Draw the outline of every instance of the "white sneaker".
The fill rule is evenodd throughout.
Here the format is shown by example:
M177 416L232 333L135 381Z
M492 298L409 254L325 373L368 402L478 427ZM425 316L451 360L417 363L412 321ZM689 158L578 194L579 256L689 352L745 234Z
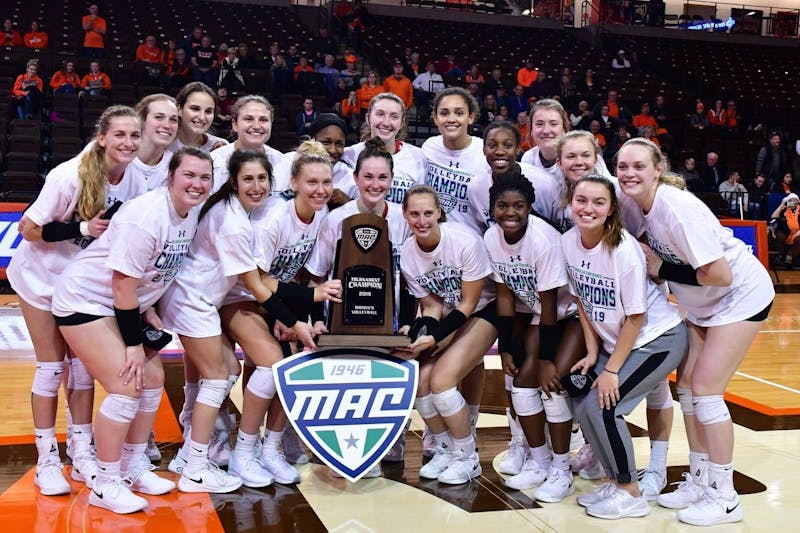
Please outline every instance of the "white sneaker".
M452 455L452 459L446 469L440 473L437 479L441 483L456 485L466 483L478 477L482 474L482 468L480 464L479 457L477 453L468 456L460 450L456 450Z
M605 469L595 457L594 461L588 465L583 468L579 470L578 474L580 478L587 480L595 480L602 479L605 475Z
M63 465L58 455L47 455L39 458L36 468L34 480L35 485L39 487L41 494L50 496L53 495L70 494L71 490L71 486L63 474Z
M284 451L286 459L290 464L305 464L309 462L309 458L302 446L302 442L297 434L291 424L287 424L286 429L282 436L281 445Z
M639 488L641 493L648 501L652 501L656 500L666 485L666 470L653 470L648 468L641 473L639 481Z
M547 478L534 492L534 498L538 501L550 503L557 503L575 492L575 487L571 470L561 470L555 467L551 466L547 474Z
M581 447L585 444L585 440L582 431L580 427L578 427L577 431L572 431L570 437L570 441L569 450L572 451L576 450L579 451Z
M228 468L228 472L238 475L242 480L242 484L247 487L257 488L269 486L275 481L275 478L269 470L263 465L259 459L248 454L240 453L235 451L232 455Z
M188 472L188 468L184 468L181 476L178 482L178 489L183 492L195 492L224 493L231 492L238 489L242 484L242 480L237 475L228 473L222 470L215 464L209 462L205 468L197 472Z
M104 508L118 514L126 514L136 512L145 509L148 503L146 499L136 495L129 489L130 481L124 478L116 477L110 482L95 486L90 492L89 497L89 504L98 507Z
M700 501L704 495L704 487L698 485L694 477L688 472L683 472L684 481L676 483L677 487L675 491L659 495L656 500L660 506L672 509L684 509Z
M83 449L73 448L74 455L73 460L71 476L73 480L85 483L88 488L93 488L97 475L98 470L97 461L93 448L89 447L84 447Z
M447 468L453 458L453 454L447 449L440 447L436 447L432 458L424 465L420 468L419 477L427 479L438 479L439 475Z
M587 514L598 518L614 520L629 517L642 517L647 515L650 511L649 505L644 497L633 497L626 491L612 485L614 490L609 496L587 507L586 510Z
M208 453L209 460L220 466L228 466L232 452L230 433L223 431L215 430L212 434L209 444Z
M168 493L175 489L176 485L173 481L160 477L153 471L157 468L152 464L145 461L145 455L140 460L130 465L130 467L125 477L131 481L131 490L135 492L151 495L160 495Z
M699 526L708 526L712 525L737 522L743 520L744 512L738 495L734 492L732 498L725 498L717 491L712 488L708 487L705 492L703 497L696 503L688 507L677 512L677 518L682 522Z
M609 482L606 482L588 493L577 497L577 503L583 507L587 507L609 497L616 489L613 483Z
M510 488L517 490L524 490L532 488L542 484L548 476L548 468L539 465L532 457L528 457L525 462L523 467L520 473L505 480L505 485Z
M499 474L516 475L520 473L525 463L528 451L524 438L524 436L512 436L505 458L501 462L499 466Z
M582 469L596 461L595 457L592 449L588 442L584 442L577 454L572 457L569 461L569 463L573 473L577 473Z
M146 455L151 462L155 464L159 464L162 459L162 455L154 439L154 434L152 430L148 439L147 446L145 452Z
M434 456L436 449L436 445L435 440L427 425L424 428L422 437L423 453L423 457L430 458Z
M261 461L265 468L272 473L277 483L284 484L289 484L298 483L302 480L298 470L287 462L283 453L279 452L274 452L270 454L262 454Z

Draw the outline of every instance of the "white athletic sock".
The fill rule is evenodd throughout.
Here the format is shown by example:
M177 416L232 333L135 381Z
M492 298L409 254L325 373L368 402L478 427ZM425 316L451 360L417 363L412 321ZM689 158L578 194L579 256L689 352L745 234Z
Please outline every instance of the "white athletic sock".
M35 442L38 454L40 458L50 455L60 456L55 432L55 427L41 429L35 427Z
M530 447L530 452L532 457L537 464L544 467L549 467L551 462L552 458L551 450L547 444L542 445L537 447Z
M553 453L553 466L559 470L565 471L570 470L569 459L569 452L561 454Z
M449 433L446 431L441 433L436 434L432 434L437 446L442 448L448 451L452 451L452 445Z
M90 444L92 440L93 435L93 431L92 424L91 423L87 424L73 424L71 437L74 443L85 443Z
M262 455L267 456L277 453L281 450L281 442L283 431L269 431L269 432L264 441L262 448Z
M145 443L132 444L127 442L122 444L122 451L120 459L120 470L125 476L129 473L131 466L137 464L141 457L145 452L148 443Z
M460 439L454 438L452 439L454 448L463 452L466 457L471 457L475 454L476 450L476 445L475 440L470 433L470 435L464 438Z
M190 439L188 440L188 450L187 465L185 468L184 472L194 473L199 471L205 469L208 464L208 444L200 444Z
M120 478L120 461L108 462L97 460L98 471L96 479L96 485L99 486L111 482L116 478Z
M690 468L690 472L700 486L705 487L708 485L708 474L709 462L707 453L697 452L690 451L689 458Z
M235 448L234 452L236 453L248 455L253 453L254 448L259 435L257 434L249 434L240 429L238 430Z
M470 404L468 406L470 414L470 424L473 429L477 427L477 421L480 413L479 408L480 410L480 404Z
M524 432L518 418L513 417L511 414L511 410L507 407L506 411L510 432L512 437L524 437Z
M666 469L667 456L669 447L669 441L651 441L651 447L649 469L660 472Z
M733 498L735 491L733 484L733 477L734 469L732 463L724 464L719 464L708 461L708 467L709 487L715 489L719 495L727 499Z

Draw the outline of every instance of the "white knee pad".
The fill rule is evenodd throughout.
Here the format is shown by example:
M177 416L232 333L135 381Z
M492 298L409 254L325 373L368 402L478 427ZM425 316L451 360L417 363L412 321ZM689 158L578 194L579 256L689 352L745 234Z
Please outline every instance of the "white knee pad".
M90 374L82 362L76 356L69 360L70 368L70 373L68 381L68 388L75 390L90 390L94 388L94 379Z
M276 391L276 387L273 372L270 367L257 366L250 379L246 387L248 391L257 396L264 399L270 399L274 397Z
M731 418L727 405L725 403L722 395L710 395L712 396L693 397L693 401L696 419L702 424L707 425L714 424L730 420Z
M693 402L693 398L691 389L687 389L678 387L676 390L678 398L679 403L682 411L684 415L694 416L695 412Z
M513 387L513 377L506 374L504 376L504 387L506 391L512 391Z
M646 403L647 409L654 410L661 410L668 409L673 407L673 403L668 381L667 379L663 380L651 390L646 397Z
M229 383L228 379L201 379L198 384L199 388L198 394L196 399L196 403L200 403L217 409L220 407L227 396Z
M415 401L415 407L419 414L423 419L429 419L433 418L437 415L437 411L434 403L432 394L428 394L421 397L417 397Z
M432 394L433 402L438 413L445 417L451 416L455 414L465 407L466 404L463 395L454 387L443 392Z
M138 409L140 412L153 413L158 411L162 397L163 386L156 389L143 389L140 396Z
M532 416L542 412L544 408L541 396L541 388L524 388L512 386L511 393L512 404L515 412L518 416Z
M128 424L134 420L139 406L139 399L132 397L119 394L109 394L103 401L98 411L111 420L124 424Z
M571 421L573 417L571 406L567 394L562 394L552 393L549 401L545 396L542 400L547 422L555 424Z
M64 377L65 365L64 361L56 362L36 362L36 368L31 390L33 394L46 397L57 397L59 387Z

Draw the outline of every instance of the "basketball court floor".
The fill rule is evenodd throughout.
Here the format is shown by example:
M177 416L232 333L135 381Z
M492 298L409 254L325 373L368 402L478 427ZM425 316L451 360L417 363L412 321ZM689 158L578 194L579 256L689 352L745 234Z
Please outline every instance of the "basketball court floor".
M29 399L34 357L23 321L13 295L0 298L0 373L4 381L0 393L0 513L3 532L163 532L168 533L289 531L298 532L443 532L555 531L674 532L700 529L678 523L673 512L651 503L651 513L645 518L608 521L588 517L574 495L557 504L536 503L531 492L507 489L496 469L506 448L508 433L498 356L486 355L487 379L478 432L483 476L464 486L448 486L418 478L421 461L421 425L416 413L408 433L405 463L383 464L384 477L351 483L331 476L327 468L315 461L299 466L303 482L292 486L277 485L263 489L243 489L228 495L185 494L176 492L160 497L149 497L148 510L125 517L87 505L88 489L76 482L69 496L42 497L33 485L35 457ZM778 295L769 317L725 395L736 423L735 482L745 508L744 522L709 528L710 532L769 531L775 533L800 530L800 294L800 273L782 272ZM156 421L155 434L164 458L158 469L162 475L174 478L165 468L182 440L177 415L181 407L183 378L179 346L163 353L167 377L167 394ZM679 481L689 457L679 408L676 401L669 460L669 482ZM638 466L646 466L649 448L643 404L627 419L633 432ZM577 479L577 495L590 491L596 483ZM57 431L63 447L65 425L61 411ZM236 407L241 407L241 389L239 384L232 394ZM96 406L104 394L97 386Z

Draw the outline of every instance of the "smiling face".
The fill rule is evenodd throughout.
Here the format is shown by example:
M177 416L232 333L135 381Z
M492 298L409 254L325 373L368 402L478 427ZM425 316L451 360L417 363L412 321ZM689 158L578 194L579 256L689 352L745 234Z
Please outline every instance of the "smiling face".
M246 148L259 150L269 139L271 135L272 119L272 114L266 106L259 102L247 102L238 112L237 119L232 122L232 130L237 133L238 139L242 147Z
M392 183L392 172L389 165L389 161L383 157L367 157L361 161L358 174L353 177L359 191L359 199L368 209L372 210L381 205L387 195Z
M257 207L262 205L268 196L270 187L269 184L269 174L262 164L257 159L243 163L236 178L236 188L237 196L243 208L248 212Z
M528 217L531 212L531 207L526 198L521 192L513 190L507 190L497 196L492 207L492 214L495 221L505 234L507 242L517 242L526 229L528 222Z
M179 110L181 121L180 125L181 129L186 129L192 136L202 136L211 126L214 118L215 108L215 101L211 96L203 92L196 91L190 94L187 98L184 105Z
M143 137L156 146L165 149L171 144L177 134L178 126L178 113L175 104L167 100L158 100L148 104L147 115L143 127Z
M105 133L99 133L96 138L98 144L104 148L106 168L110 168L127 165L135 158L141 142L141 126L138 118L130 116L118 116L110 119L108 128Z
M403 108L398 102L384 98L372 104L372 108L366 118L366 121L368 125L372 136L377 136L386 146L394 143L397 136L403 126Z
M531 128L531 136L537 146L539 146L546 158L551 160L555 158L555 152L558 140L564 133L564 125L562 117L559 112L553 109L545 108L537 110L532 117Z
M432 237L438 237L439 233L439 228L438 221L441 216L441 209L436 205L436 201L433 195L429 193L417 193L406 197L406 204L403 211L404 216L413 234L418 241L428 239Z
M572 138L563 143L561 150L561 156L558 160L558 165L562 170L566 179L571 183L577 182L579 178L593 172L597 161L597 156L594 144L585 138Z
M190 209L199 205L206 200L212 183L212 165L210 161L187 154L169 178L169 189L173 204L179 215L186 216Z
M315 136L315 140L321 143L325 148L331 160L331 164L334 165L340 160L343 154L346 140L345 133L341 128L331 125L319 130Z
M443 137L445 146L452 148L462 145L469 137L469 126L474 122L475 116L469 109L468 104L462 96L454 94L445 96L440 100L439 104L434 113L434 121L440 133Z
M635 144L622 147L618 154L617 175L621 190L636 201L641 206L647 211L652 204L659 177L663 171L663 166L660 162L656 165L651 151L646 146Z
M510 167L515 160L518 149L516 139L512 132L503 127L498 127L491 130L487 136L484 145L484 154L493 174L498 175L507 172Z
M585 245L587 240L583 237L593 236L589 240L599 242L599 238L602 234L605 223L612 210L611 198L607 187L600 183L585 180L576 186L571 203L571 210L573 219L580 232ZM587 246L595 246L595 242Z
M296 192L296 198L301 202L307 205L314 211L319 211L325 207L333 192L333 185L332 170L330 165L325 163L309 163L302 167L298 176L292 176L292 187Z

